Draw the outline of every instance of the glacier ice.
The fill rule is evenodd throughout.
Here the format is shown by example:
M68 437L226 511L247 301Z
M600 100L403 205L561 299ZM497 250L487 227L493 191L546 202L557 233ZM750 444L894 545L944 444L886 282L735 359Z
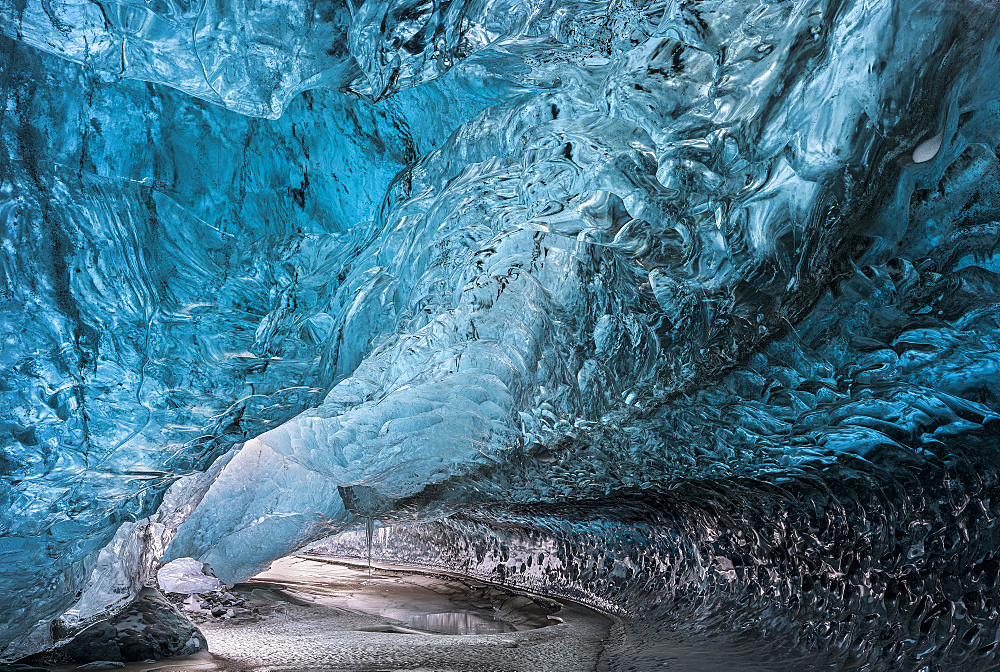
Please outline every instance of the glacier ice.
M184 0L155 2L79 1L54 3L49 0L5 1L0 19L0 32L51 53L124 77L170 85L190 94L244 114L277 118L295 94L321 84L335 85L349 81L354 66L347 50L345 34L349 25L349 6L335 1L256 3L252 2L194 3Z
M205 593L220 589L222 585L218 579L204 574L202 563L192 558L179 558L159 568L156 575L158 587L164 592L186 594Z
M0 627L6 657L42 646L151 581L156 562L195 557L224 582L238 581L297 549L365 556L362 520L380 520L373 551L381 559L447 569L585 600L631 622L621 659L636 655L635 643L681 631L796 658L796 669L977 669L999 654L1000 545L996 537L1000 395L1000 82L1000 7L990 0L766 0L494 0L235 3L28 2L3 4L2 216L4 453L0 453L0 588L9 606Z

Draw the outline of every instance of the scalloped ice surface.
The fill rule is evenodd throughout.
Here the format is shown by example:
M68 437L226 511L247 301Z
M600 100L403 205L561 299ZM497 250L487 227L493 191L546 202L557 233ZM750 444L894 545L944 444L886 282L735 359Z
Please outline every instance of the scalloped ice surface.
M615 0L547 0L188 2L0 0L1 274L0 408L0 646L6 658L43 647L148 582L158 560L197 557L225 582L245 579L276 559L324 538L315 552L364 555L360 515L380 520L375 553L387 561L437 567L575 598L621 615L629 626L611 665L660 665L653 642L681 634L762 652L776 669L986 670L1000 654L1000 86L1000 6L993 0Z

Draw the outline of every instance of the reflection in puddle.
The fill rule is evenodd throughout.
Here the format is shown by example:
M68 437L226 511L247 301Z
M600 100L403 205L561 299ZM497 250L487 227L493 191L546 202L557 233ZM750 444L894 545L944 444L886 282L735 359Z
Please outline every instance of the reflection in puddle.
M484 617L468 612L448 612L446 613L422 614L411 617L408 622L410 626L429 631L443 634L474 635L512 632L516 630L511 624L501 620L489 617Z

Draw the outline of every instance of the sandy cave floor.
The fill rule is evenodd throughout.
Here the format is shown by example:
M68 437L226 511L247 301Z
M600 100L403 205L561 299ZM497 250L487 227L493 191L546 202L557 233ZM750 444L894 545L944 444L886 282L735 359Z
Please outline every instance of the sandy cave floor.
M174 672L367 671L413 670L456 671L571 671L596 669L612 622L597 612L564 602L551 619L533 605L507 601L496 620L497 608L486 608L481 595L491 587L471 580L379 567L371 575L362 567L298 557L279 560L266 572L236 587L260 613L254 621L196 620L208 642L209 650L191 657L126 665L125 672ZM441 630L484 632L491 634L440 634Z
M279 560L267 571L232 589L247 606L235 618L219 618L188 612L207 639L209 650L190 657L125 665L122 672L392 672L404 670L424 672L572 672L598 670L694 672L786 672L806 669L802 660L761 657L755 646L734 648L723 642L661 633L656 637L633 637L636 623L628 624L572 602L530 596L467 578L409 568L380 566L371 574L360 564L300 556ZM53 672L77 672L76 666L52 667Z

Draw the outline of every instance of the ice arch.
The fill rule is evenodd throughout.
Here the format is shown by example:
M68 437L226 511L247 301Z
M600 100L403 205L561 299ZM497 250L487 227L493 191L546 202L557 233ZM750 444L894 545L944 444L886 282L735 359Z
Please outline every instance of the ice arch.
M28 44L113 73L166 84L232 110L229 114L172 93L47 60L7 42L6 278L5 312L9 446L2 465L7 510L0 585L15 605L3 637L19 647L35 622L60 615L82 593L98 601L129 594L152 555L201 557L226 581L244 577L280 555L357 523L343 506L340 487L364 486L377 494L383 519L426 523L394 528L396 558L448 566L580 596L626 615L653 614L667 628L691 605L705 606L690 627L724 631L735 608L772 645L818 649L817 659L908 668L987 655L996 640L993 516L997 397L996 257L997 19L993 3L705 2L282 3L256 14L247 6L29 3L3 9L3 31ZM295 98L284 118L265 123L232 112L275 118L299 91L321 84L362 96L315 92ZM175 496L160 500L176 476L208 471ZM40 85L56 72L80 85ZM54 557L61 574L35 568ZM886 635L872 623L898 624Z

